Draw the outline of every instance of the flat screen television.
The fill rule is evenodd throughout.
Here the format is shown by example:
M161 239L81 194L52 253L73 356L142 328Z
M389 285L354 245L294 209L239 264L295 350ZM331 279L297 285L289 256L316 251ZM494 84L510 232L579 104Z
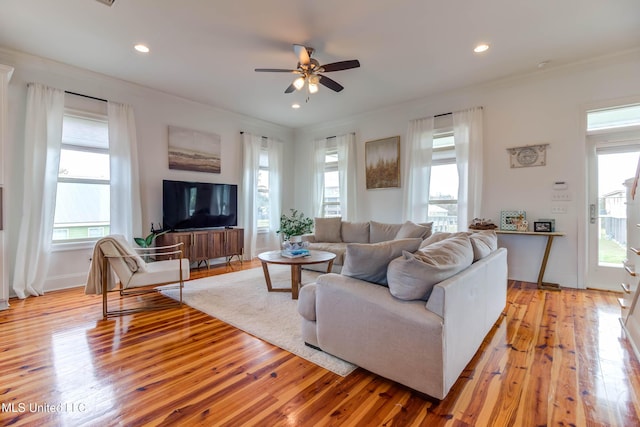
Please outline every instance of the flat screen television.
M163 180L163 229L172 231L237 226L237 185L212 183L191 182L168 180Z

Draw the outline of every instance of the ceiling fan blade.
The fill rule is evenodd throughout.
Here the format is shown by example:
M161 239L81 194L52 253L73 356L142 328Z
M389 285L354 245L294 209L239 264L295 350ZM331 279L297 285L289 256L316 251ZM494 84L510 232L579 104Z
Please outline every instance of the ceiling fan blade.
M278 72L295 73L299 73L299 71L298 70L284 69L279 69L261 68L256 68L255 71L258 72Z
M293 44L294 51L295 53L298 58L298 62L302 65L308 65L310 62L310 57L306 47L302 45Z
M358 60L348 60L346 61L341 61L328 64L320 66L323 72L329 72L345 70L360 67L360 64Z
M325 76L321 75L319 75L319 83L330 89L335 90L333 91L338 92L343 91L344 87L335 81Z
M291 93L295 91L296 89L294 85L292 84L294 83L290 84L284 92L285 93Z

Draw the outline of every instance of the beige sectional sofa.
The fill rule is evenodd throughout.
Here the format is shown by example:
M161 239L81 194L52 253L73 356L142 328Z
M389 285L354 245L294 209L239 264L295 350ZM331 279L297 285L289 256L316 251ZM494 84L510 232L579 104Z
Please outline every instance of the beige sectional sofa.
M305 285L299 294L298 310L302 317L302 335L305 343L440 400L446 396L505 308L507 285L507 250L498 247L495 232L445 234L437 233L416 246L415 239L401 239L403 243L394 242L376 243L373 249L357 245L347 245L345 263L341 274L332 273L321 275L315 283ZM358 267L363 264L376 267L367 275L366 270ZM407 247L401 253L388 247L400 245Z
M432 223L416 224L410 221L400 224L391 224L373 221L363 222L354 222L344 221L339 217L334 218L315 218L314 225L314 233L302 236L305 241L309 242L309 249L326 251L337 254L333 264L332 272L339 273L343 267L347 243L363 244L377 243L406 238L426 238L431 235ZM326 267L322 265L311 265L304 267L320 271L325 271Z

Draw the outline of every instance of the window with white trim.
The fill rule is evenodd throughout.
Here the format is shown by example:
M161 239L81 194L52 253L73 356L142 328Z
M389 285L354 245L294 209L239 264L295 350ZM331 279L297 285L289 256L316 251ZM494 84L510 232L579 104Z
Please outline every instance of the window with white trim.
M259 232L265 232L269 231L270 221L270 210L269 187L269 156L266 138L262 139L259 161L257 200L257 224Z
M454 134L452 129L445 129L434 132L432 164L430 178L428 221L433 221L433 231L454 232L458 230L457 218L458 208L458 191L459 179L456 162Z
M109 234L110 226L110 171L107 116L70 109L65 109L63 120L63 130L56 198L53 235L52 239L54 243L93 240Z
M340 217L341 215L339 178L338 163L338 155L335 137L327 140L327 147L325 155L324 184L324 196L322 206L323 217Z

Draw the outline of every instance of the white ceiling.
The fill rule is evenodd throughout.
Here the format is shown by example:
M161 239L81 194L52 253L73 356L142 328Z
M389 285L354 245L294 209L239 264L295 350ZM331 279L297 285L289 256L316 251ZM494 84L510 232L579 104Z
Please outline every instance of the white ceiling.
M321 0L116 0L112 8L93 0L1 0L0 5L0 45L91 70L197 101L290 127L297 128L427 96L431 94L514 75L535 72L540 61L549 61L548 68L624 51L640 48L640 0L634 0L475 0ZM305 104L305 92L283 93L294 77L285 73L256 73L253 68L295 68L297 61L292 48L294 43L316 48L314 56L321 64L359 58L362 68L328 73L346 88L337 94L324 86ZM151 53L143 56L132 49L139 41L149 45ZM480 41L492 47L482 56L471 51ZM290 107L295 100L303 105L298 111Z

